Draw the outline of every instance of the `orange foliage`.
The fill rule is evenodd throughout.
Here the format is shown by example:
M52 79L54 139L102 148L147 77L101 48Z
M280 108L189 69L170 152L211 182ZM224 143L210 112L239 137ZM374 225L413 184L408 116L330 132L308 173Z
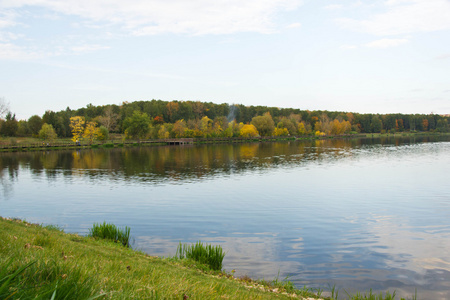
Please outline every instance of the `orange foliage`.
M424 131L428 130L429 123L427 119L423 119L422 121L423 129Z

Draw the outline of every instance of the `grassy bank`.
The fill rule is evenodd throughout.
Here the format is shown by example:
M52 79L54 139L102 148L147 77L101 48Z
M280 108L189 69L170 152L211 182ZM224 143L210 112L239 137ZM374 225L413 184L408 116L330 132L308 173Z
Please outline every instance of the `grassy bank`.
M85 299L96 297L103 299L303 299L303 296L313 296L305 290L295 291L289 284L278 282L258 283L247 278L237 279L220 271L213 271L206 267L188 259L160 258L147 255L123 246L121 243L64 233L53 227L44 227L27 223L19 220L0 219L0 299L51 299Z
M310 289L306 287L297 290L291 282L276 279L272 281L254 280L246 276L237 278L221 270L221 260L224 254L219 246L205 248L200 243L190 246L180 244L177 255L172 258L158 258L132 249L118 237L117 231L129 237L129 228L119 229L106 224L94 224L89 236L85 237L74 234L67 234L53 226L42 226L15 219L7 219L0 217L0 299L189 299L336 299L340 299L363 300L391 300L398 299L394 293L358 293L350 295L333 287L326 293L332 297L322 297L323 290ZM213 263L202 264L194 260L201 260L204 252L215 252L208 256L216 257ZM95 238L103 235L106 239ZM407 299L417 299L416 295ZM187 259L191 255L193 259Z

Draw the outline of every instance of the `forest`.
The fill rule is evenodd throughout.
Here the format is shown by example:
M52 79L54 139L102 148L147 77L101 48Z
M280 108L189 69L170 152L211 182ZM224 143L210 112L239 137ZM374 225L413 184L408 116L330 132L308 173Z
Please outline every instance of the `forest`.
M51 140L57 138L71 138L74 142L82 139L95 140L106 140L110 133L121 134L130 139L192 138L237 137L273 136L335 135L363 133L432 132L449 132L448 116L433 114L370 114L330 111L313 111L290 108L282 108L262 106L247 106L240 104L216 104L211 102L150 100L146 101L124 102L118 106L114 104L99 106L89 104L85 107L74 109L67 108L58 112L47 110L42 116L34 115L27 120L17 120L13 112L4 109L0 119L0 135L14 137L38 137L44 140Z

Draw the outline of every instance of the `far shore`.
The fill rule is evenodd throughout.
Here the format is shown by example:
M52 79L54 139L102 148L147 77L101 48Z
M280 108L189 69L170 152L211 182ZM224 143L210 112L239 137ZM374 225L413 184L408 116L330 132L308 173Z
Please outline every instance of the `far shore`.
M223 138L183 138L157 139L129 140L125 139L119 134L113 135L112 138L105 141L96 141L92 143L85 141L78 143L73 142L68 138L63 138L50 141L43 141L37 138L25 137L9 137L0 138L0 152L14 152L35 151L58 150L101 148L115 148L122 147L145 146L185 145L198 144L237 143L264 142L290 141L301 140L330 139L378 138L403 137L428 136L435 136L450 135L450 133L420 132L400 132L398 133L371 133L357 134L335 135L323 135L317 136L313 135L295 136L272 136L245 138L241 137Z

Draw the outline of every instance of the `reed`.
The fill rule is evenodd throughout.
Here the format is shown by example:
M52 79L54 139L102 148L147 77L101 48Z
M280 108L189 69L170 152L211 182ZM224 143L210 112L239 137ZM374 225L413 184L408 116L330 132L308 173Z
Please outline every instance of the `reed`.
M191 259L198 262L202 264L208 265L212 270L221 270L224 257L225 257L225 253L220 245L214 246L210 244L204 244L199 241L196 244L188 245L180 243L177 249L176 257L180 259L185 259L183 258Z
M122 229L118 228L116 225L103 222L103 224L98 223L94 223L92 228L89 231L89 236L97 238L111 240L118 243L120 242L124 247L130 247L130 228L126 226Z

